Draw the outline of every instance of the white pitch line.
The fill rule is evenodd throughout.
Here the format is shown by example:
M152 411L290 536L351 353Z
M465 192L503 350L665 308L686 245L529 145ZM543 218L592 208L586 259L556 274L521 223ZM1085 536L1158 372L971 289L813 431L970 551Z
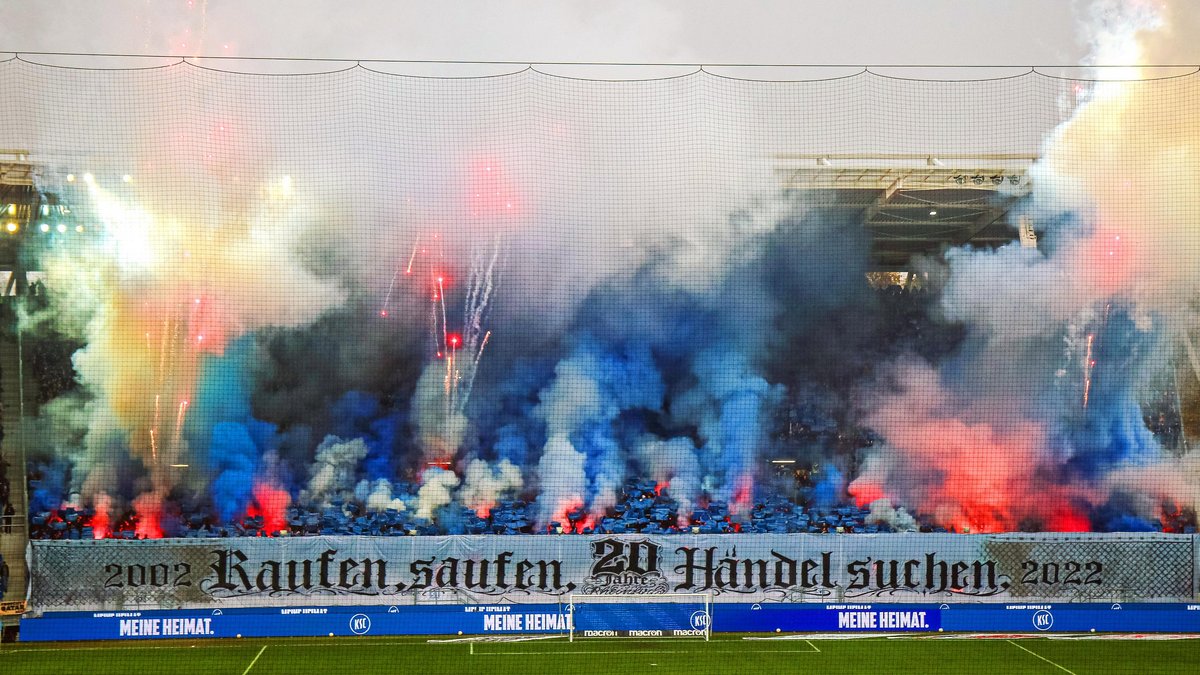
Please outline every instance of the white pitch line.
M195 648L202 649L228 649L241 648L243 644L229 643L223 644L179 645L181 644L161 645L109 646L99 647L43 648L39 647L25 648L8 648L0 650L0 654L23 654L49 652L124 651L159 650L178 650ZM288 647L338 647L344 645L327 642L315 643L310 642L306 643L278 642L269 644L265 646ZM366 646L424 646L428 643L418 641L390 642L367 640L361 643Z
M242 675L247 675L264 652L268 645L263 645L257 654L244 671Z
M170 650L177 650L193 648L195 646L173 645L141 645L125 647L117 646L95 647L61 648L42 648L38 647L30 648L4 649L2 653L17 654L25 654L58 652L119 651ZM206 649L225 649L238 648L242 646L237 644L223 644L219 645L205 645L199 648Z
M821 653L821 650L810 640L806 640L806 641L817 653Z
M627 655L632 655L637 652L621 651L579 651L557 652L543 651L545 652L473 652L473 655L480 656L538 655L553 656L566 656L578 654L585 655L612 655L616 654ZM787 653L802 654L820 653L820 649L816 649L814 644L814 650L761 650L739 651L738 654L783 654ZM696 652L682 651L656 651L655 654L693 654Z
M1076 675L1074 672L1032 651L1012 640L1006 640L1011 644L1017 647L1043 661L1050 664L1063 671L1072 675Z
M244 671L242 675L247 675L258 660L267 647L267 645L263 645L258 653Z
M636 652L622 651L566 651L564 652L536 651L534 652L478 652L474 655L481 656L499 656L522 655L564 656L574 655L612 655L616 654L631 655ZM655 651L654 654L689 654L695 652L681 651Z

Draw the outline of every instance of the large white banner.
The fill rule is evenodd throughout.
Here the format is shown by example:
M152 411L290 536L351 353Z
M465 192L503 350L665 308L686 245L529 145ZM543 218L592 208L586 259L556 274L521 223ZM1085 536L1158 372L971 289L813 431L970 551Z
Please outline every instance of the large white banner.
M33 611L362 604L538 603L564 601L569 594L708 593L718 602L947 602L1182 602L1196 598L1196 543L1190 535L1150 534L1010 534L764 535L717 535L337 537L132 541L33 541Z

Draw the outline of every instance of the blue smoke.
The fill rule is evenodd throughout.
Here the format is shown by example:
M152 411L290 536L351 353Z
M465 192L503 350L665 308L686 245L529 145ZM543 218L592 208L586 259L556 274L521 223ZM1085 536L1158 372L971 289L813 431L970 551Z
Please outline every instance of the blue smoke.
M1139 398L1145 384L1161 365L1154 360L1159 351L1159 336L1156 330L1141 330L1126 310L1112 306L1095 331L1093 343L1093 366L1087 407L1068 424L1068 437L1073 452L1068 468L1082 477L1093 479L1123 465L1142 464L1162 455L1160 444L1145 424ZM1072 407L1077 409L1082 406L1076 402Z
M341 438L362 438L369 449L368 455L363 461L363 468L366 479L393 478L396 468L393 461L396 448L396 433L401 421L399 413L385 409L375 396L361 391L349 391L331 407L331 415L333 423L331 433Z
M64 502L67 486L68 467L65 460L58 459L38 466L39 477L36 485L29 496L30 512L35 513L49 511L55 511L61 507Z
M252 498L254 479L260 470L263 455L276 445L276 429L274 425L255 419L251 413L251 395L254 384L252 367L257 353L256 343L252 336L246 336L229 345L223 354L206 356L201 368L194 402L185 425L185 434L194 447L206 447L208 468L215 476L210 488L213 507L222 522L228 522L244 513Z
M822 468L820 477L812 492L812 498L814 505L823 508L828 508L838 505L844 501L846 482L845 476L835 465L829 464Z

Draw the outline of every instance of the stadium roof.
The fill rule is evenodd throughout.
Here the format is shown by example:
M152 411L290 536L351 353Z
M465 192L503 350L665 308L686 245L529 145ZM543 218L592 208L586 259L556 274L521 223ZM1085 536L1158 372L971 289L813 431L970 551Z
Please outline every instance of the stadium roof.
M915 154L778 154L772 159L775 173L784 190L804 192L807 200L822 207L848 210L873 234L875 265L882 270L906 271L913 255L935 253L947 246L972 245L992 248L1015 240L1018 226L1008 214L1017 201L1030 192L1028 170L1037 157L1024 154L919 155ZM38 193L35 183L37 169L26 150L0 150L0 270L11 271L18 267L18 253L22 239L46 209L62 207L55 196Z
M875 263L880 269L905 270L913 254L937 252L946 246L969 244L984 247L998 246L1017 239L1017 224L1008 216L1013 205L1030 191L1028 169L1038 157L1024 154L938 155L884 154L776 154L773 168L784 189L805 192L809 202L828 208L846 209L860 215L863 226L873 234Z

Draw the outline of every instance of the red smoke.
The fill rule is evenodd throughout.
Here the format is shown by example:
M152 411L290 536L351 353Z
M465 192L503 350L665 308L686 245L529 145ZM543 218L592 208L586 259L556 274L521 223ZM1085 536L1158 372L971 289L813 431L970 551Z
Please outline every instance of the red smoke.
M1046 529L1053 532L1088 532L1092 530L1090 519L1084 514L1077 511L1066 505L1062 505L1049 516L1046 525Z
M583 497L573 496L562 501L558 504L548 522L558 522L563 525L564 532L569 532L571 526L567 514L571 512L582 508L584 503Z
M143 539L159 539L163 537L163 531L161 526L162 510L162 497L156 493L148 492L137 497L133 502L133 508L136 514L135 527L137 537Z
M848 491L855 500L857 506L861 508L866 508L872 503L885 497L885 493L882 486L877 483L856 480L849 485Z
M729 505L730 512L735 515L743 515L749 511L751 507L753 481L750 476L744 475L737 478L736 482L736 486Z
M290 496L287 490L265 482L256 482L253 488L254 502L247 510L247 515L251 517L262 515L264 523L263 529L268 536L273 536L279 532L287 529L287 522L286 511L290 503Z
M95 513L91 520L90 524L93 529L93 535L94 539L104 539L110 534L110 524L111 498L105 493L99 493L94 497L93 504Z
M1087 498L1079 489L1055 484L1055 464L1044 424L1027 419L1007 419L994 408L979 416L961 407L943 390L937 374L924 364L909 363L898 368L895 380L903 389L877 398L867 422L887 440L868 458L859 477L848 488L861 506L885 497L950 530L977 532L1019 531L1029 521L1051 531L1085 531L1091 528L1088 519L1071 506L1074 501Z
M1121 293L1132 286L1138 261L1136 257L1138 251L1129 240L1131 235L1122 233L1118 229L1101 227L1089 237L1080 241L1075 252L1076 259L1071 261L1074 271L1083 277L1083 281L1102 296L1109 296Z

